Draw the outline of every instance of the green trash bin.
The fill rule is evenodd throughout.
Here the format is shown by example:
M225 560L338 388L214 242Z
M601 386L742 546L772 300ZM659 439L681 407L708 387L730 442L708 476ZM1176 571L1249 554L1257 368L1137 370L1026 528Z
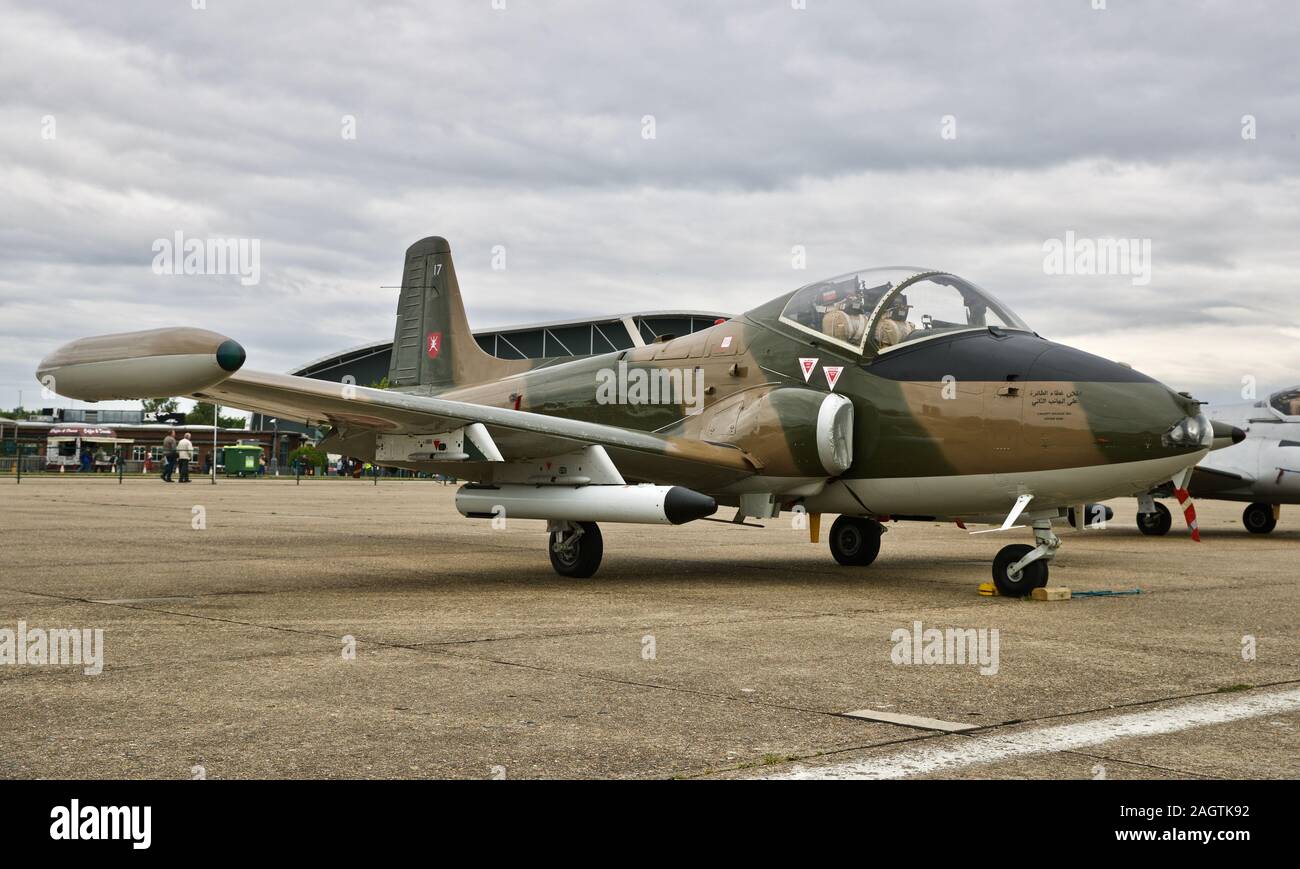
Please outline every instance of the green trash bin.
M263 454L263 450L260 446L252 445L232 445L223 448L224 475L241 477L248 476L256 476L259 469L259 459Z

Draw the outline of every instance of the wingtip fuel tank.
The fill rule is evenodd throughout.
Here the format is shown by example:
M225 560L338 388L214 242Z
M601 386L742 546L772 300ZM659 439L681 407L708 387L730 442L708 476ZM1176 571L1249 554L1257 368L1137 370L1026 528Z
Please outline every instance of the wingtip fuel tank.
M42 359L36 373L38 380L50 390L64 396L87 401L164 397L192 394L220 383L243 366L247 353L237 341L218 333L196 328L175 327L82 338L64 345Z

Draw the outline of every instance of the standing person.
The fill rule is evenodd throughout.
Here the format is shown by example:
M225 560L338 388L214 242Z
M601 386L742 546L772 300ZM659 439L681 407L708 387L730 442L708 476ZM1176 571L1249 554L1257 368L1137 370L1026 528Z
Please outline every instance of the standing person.
M163 469L162 478L165 482L172 483L172 475L175 469L176 461L176 453L177 445L176 432L172 429L164 439L162 448L164 468Z
M194 448L190 437L190 433L186 432L180 441L176 445L180 475L179 483L186 483L190 482L189 475L189 463L193 457Z
M259 455L258 460L258 470L257 472L259 477L264 477L266 473L266 458L264 453Z

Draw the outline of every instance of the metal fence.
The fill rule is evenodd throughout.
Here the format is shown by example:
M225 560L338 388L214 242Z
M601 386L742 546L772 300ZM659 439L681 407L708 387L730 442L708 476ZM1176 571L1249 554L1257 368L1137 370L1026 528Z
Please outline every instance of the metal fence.
M119 466L92 466L92 470L81 470L80 466L55 467L48 464L47 456L40 455L25 455L20 458L13 456L0 456L0 481L19 481L25 477L44 478L121 480L161 476L163 467L161 462L151 461L147 473L144 460L123 460ZM217 465L217 480L332 480L336 481L423 480L434 482L457 482L456 478L440 475L414 472L404 469L373 467L364 471L359 475L339 475L333 467L323 474L317 469L300 473L296 468L282 467L278 475L269 466L264 474L247 474L243 478L225 475L223 466ZM190 477L195 480L211 477L211 470L191 463Z

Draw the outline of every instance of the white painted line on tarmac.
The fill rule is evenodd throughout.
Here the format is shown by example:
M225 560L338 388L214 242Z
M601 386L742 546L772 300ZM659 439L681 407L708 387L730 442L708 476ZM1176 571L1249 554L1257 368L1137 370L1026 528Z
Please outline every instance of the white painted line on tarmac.
M922 746L844 763L810 767L798 766L788 772L767 776L774 779L892 779L939 773L951 773L970 766L991 763L1015 757L1068 751L1128 738L1150 737L1274 714L1300 711L1300 687L1270 692L1254 692L1204 698L1152 710L1123 714L1076 723L1043 727L1021 731L959 738L944 745Z
M978 728L983 725L944 721L932 718L868 709L842 713L846 717L862 719L916 728L948 732L959 732Z

